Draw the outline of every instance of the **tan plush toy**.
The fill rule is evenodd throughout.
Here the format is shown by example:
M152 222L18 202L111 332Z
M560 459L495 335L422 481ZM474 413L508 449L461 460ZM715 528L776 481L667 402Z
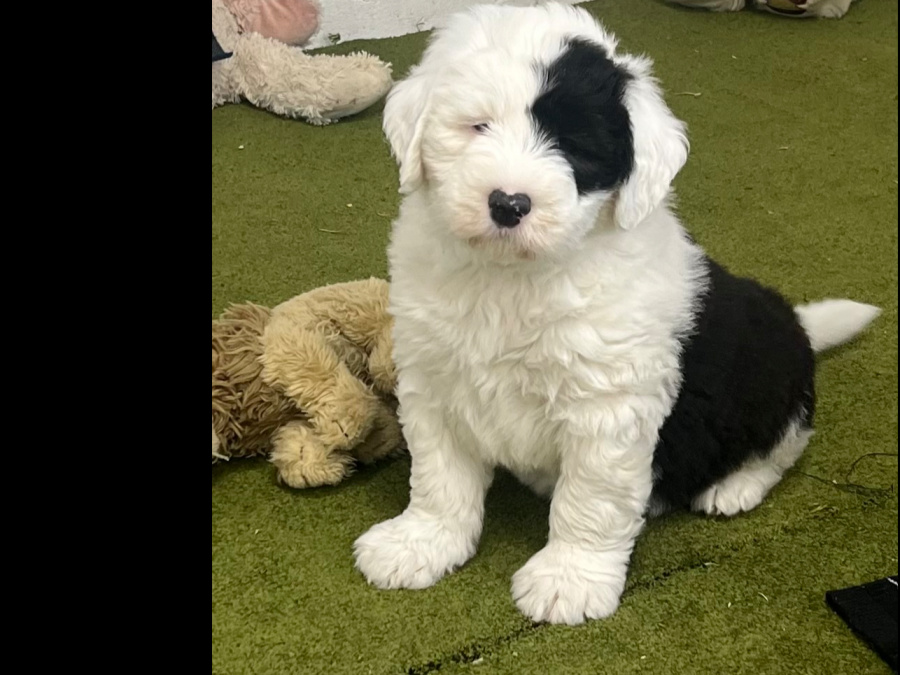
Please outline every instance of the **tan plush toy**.
M299 295L271 309L252 304L233 305L212 323L212 460L268 453L281 481L296 488L336 484L352 472L355 461L369 463L404 449L393 394L396 378L391 356L391 320L387 311L388 282L375 278L322 287Z

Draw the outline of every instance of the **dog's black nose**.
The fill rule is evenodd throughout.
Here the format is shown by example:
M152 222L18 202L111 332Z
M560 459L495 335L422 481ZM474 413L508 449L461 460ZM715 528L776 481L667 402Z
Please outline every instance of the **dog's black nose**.
M517 226L522 218L531 211L531 201L528 195L520 193L510 195L496 188L489 196L488 201L491 218L499 227L510 228Z

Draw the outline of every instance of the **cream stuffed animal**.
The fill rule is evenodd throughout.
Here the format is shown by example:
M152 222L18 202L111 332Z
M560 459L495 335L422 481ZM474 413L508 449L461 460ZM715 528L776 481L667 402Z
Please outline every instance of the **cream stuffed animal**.
M391 319L387 311L388 282L375 278L326 286L304 293L271 309L251 304L232 305L212 326L212 460L268 454L278 470L279 479L295 488L337 484L351 472L356 461L369 463L404 449L393 393L396 377L391 355Z
M802 18L841 18L846 14L853 0L751 0L756 8L787 17ZM675 3L691 7L707 9L714 11L738 11L744 8L746 4L751 4L750 0L671 0Z
M305 41L318 26L318 15L310 12L316 7L307 0L212 0L213 61L212 66L212 108L244 98L253 104L277 114L293 118L301 118L313 124L323 125L364 110L382 98L392 86L391 67L373 55L362 52L345 55L308 54L282 40Z

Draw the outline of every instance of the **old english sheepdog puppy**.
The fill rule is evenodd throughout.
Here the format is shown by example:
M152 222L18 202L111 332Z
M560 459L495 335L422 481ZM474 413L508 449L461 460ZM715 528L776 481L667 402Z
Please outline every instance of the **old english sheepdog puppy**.
M646 58L617 53L615 38L582 10L558 4L524 8L484 5L454 17L433 38L420 64L390 92L383 126L399 166L403 200L389 250L400 417L412 457L410 502L403 514L373 527L355 542L356 565L379 588L426 588L473 557L482 528L484 501L495 466L505 467L534 490L552 497L548 543L512 577L512 594L519 609L533 620L572 624L613 614L619 603L633 546L647 515L684 507L705 513L730 515L755 508L799 456L810 437L814 410L814 353L851 339L877 315L878 308L845 300L829 300L795 308L774 291L732 274L708 258L686 232L668 204L670 184L689 154L684 126L667 108Z

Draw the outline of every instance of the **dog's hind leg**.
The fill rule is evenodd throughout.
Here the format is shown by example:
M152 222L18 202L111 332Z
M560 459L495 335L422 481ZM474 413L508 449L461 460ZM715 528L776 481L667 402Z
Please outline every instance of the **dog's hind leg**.
M813 433L811 429L805 428L797 420L790 424L780 443L765 457L749 459L743 466L708 488L695 498L692 504L693 510L712 515L732 516L752 509L759 505L772 488L780 481L785 471L791 467L801 455Z

